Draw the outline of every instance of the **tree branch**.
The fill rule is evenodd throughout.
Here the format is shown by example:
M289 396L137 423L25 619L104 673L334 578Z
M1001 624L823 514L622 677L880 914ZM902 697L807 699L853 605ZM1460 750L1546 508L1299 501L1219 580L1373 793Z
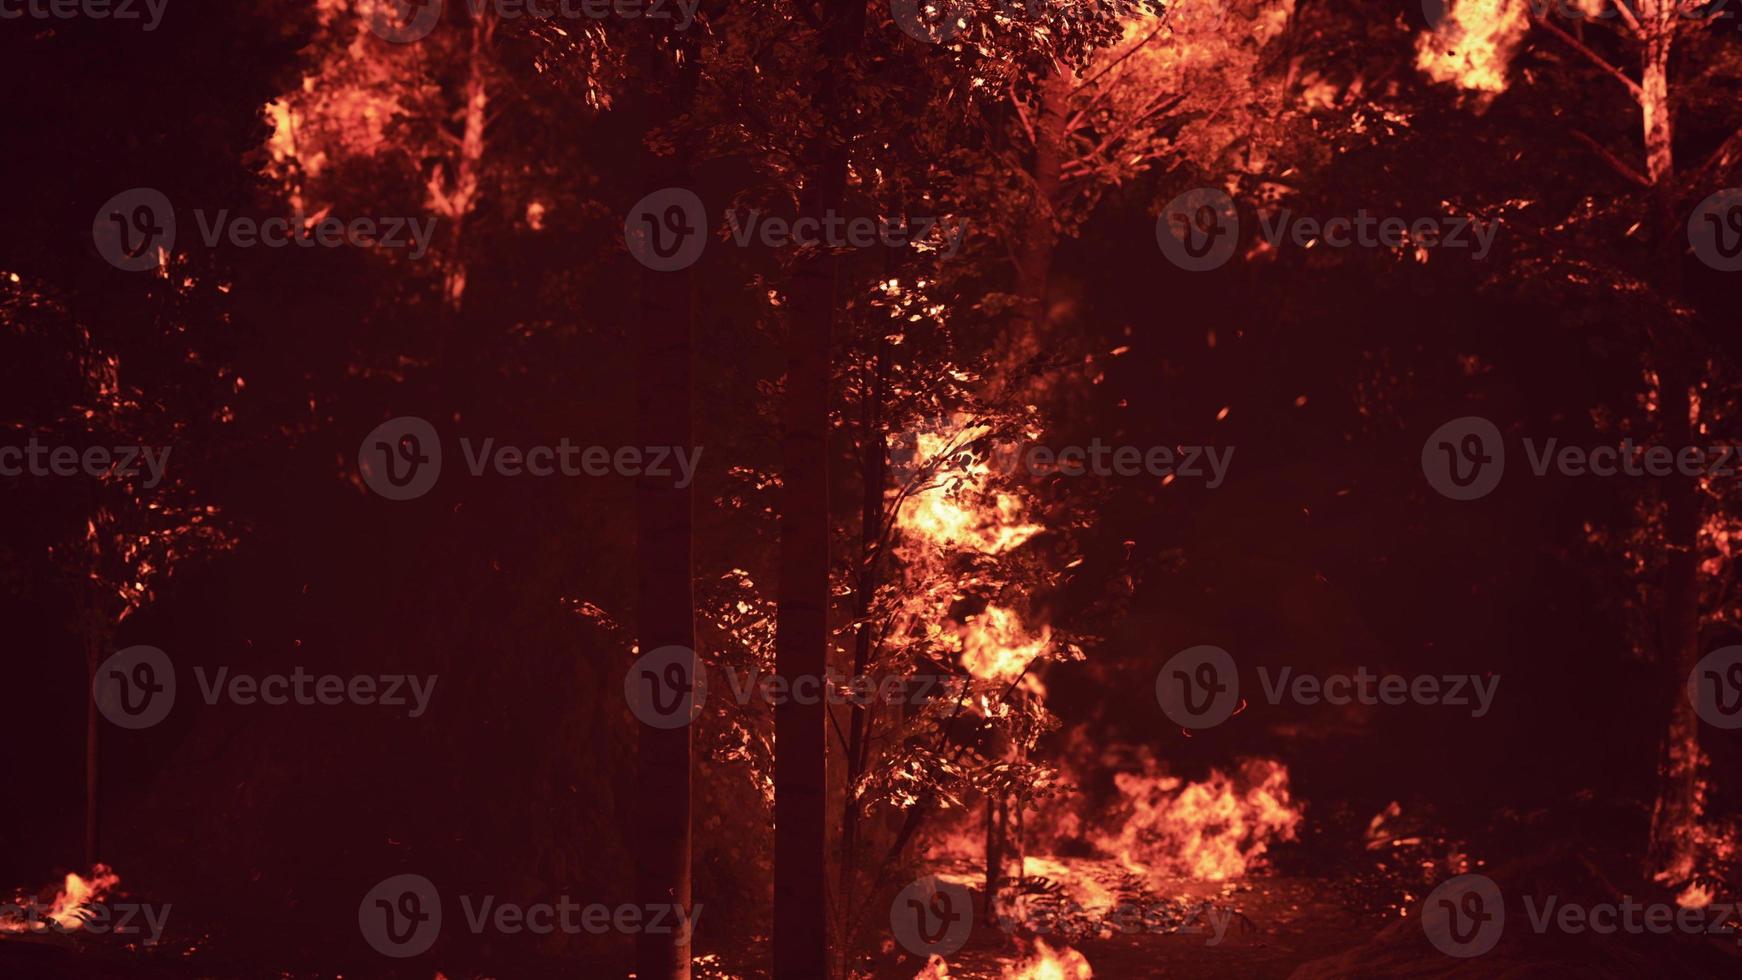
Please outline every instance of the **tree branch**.
M1537 24L1558 37L1602 70L1625 85L1636 101L1643 101L1644 95L1641 85L1633 80L1620 70L1582 42L1544 17L1533 13L1532 20Z
M1592 137L1579 129L1571 132L1580 141L1599 155L1624 178L1640 186L1650 188L1652 184L1649 178L1627 164Z

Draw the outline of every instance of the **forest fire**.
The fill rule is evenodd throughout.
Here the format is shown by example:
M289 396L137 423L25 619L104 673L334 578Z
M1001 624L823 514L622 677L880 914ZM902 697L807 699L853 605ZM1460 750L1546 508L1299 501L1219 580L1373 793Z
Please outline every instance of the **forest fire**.
M233 0L210 3L0 0L0 70L13 94L0 258L0 617L10 651L0 711L29 744L9 757L0 859L0 979L633 977L660 980L1123 980L1128 977L1735 976L1742 942L1685 925L1742 908L1742 348L1733 324L1742 269L1742 13L1724 0L800 0ZM1598 927L1632 907L1668 912L1665 930Z
M1113 778L1123 799L1109 814L1108 827L1091 835L1096 844L1135 872L1149 874L1176 874L1213 882L1236 879L1261 864L1272 842L1293 840L1303 817L1290 795L1288 771L1280 762L1264 759L1245 760L1232 777L1214 769L1204 782L1191 782L1157 772L1152 760L1147 759L1144 772L1117 774Z
M106 866L99 864L94 867L89 878L70 872L66 874L64 884L51 902L44 905L33 896L18 893L6 910L12 915L0 915L0 933L17 933L40 932L49 930L72 931L79 929L92 916L92 908L102 901L120 882L119 876Z

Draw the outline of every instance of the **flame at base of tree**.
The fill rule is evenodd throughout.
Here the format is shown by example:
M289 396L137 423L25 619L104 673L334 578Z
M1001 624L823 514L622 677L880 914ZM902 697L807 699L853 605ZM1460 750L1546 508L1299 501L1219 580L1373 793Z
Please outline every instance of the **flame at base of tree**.
M38 933L53 930L67 932L78 930L92 917L94 908L119 884L120 879L109 867L99 864L94 866L89 879L72 872L66 875L64 885L51 903L45 904L23 893L16 894L7 909L0 913L0 934Z

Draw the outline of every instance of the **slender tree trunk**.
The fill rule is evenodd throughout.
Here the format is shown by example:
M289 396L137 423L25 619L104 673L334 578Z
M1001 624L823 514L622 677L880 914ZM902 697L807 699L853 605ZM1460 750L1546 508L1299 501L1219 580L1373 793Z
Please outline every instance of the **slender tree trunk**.
M871 669L875 625L867 619L873 597L881 582L880 569L885 487L885 458L887 450L882 411L885 386L882 340L877 338L861 413L862 462L861 541L860 568L855 590L855 616L859 623L855 638L853 678L865 677ZM850 708L850 718L841 843L841 895L849 895L855 870L860 811L853 792L868 763L869 706L855 702Z
M1685 693L1687 678L1699 657L1699 610L1698 535L1704 516L1697 479L1677 472L1664 479L1666 557L1660 647L1669 707L1659 755L1659 787L1651 824L1646 872L1671 884L1685 882L1695 870L1694 836L1703 811L1699 775L1703 760L1696 712ZM1681 295L1681 256L1673 151L1673 122L1669 92L1669 66L1679 15L1674 4L1664 0L1642 0L1639 15L1646 38L1641 77L1641 105L1647 175L1652 183L1652 223L1656 234L1657 284L1671 309L1654 332L1653 359L1658 376L1663 439L1672 448L1694 445L1691 392L1696 354L1687 328L1674 310Z
M1035 137L1031 169L1032 199L1017 234L1015 292L1021 304L1004 341L1004 374L1009 375L1041 349L1045 342L1049 316L1049 286L1058 237L1055 217L1062 188L1062 172L1067 152L1065 131L1072 76L1055 68L1042 84L1034 123ZM1008 383L1002 377L996 381L1001 386Z
M637 897L642 906L675 905L691 916L692 816L691 781L692 749L690 727L660 728L643 724L640 731L636 801ZM693 447L692 382L692 343L694 316L694 282L690 269L670 272L643 269L637 351L637 397L638 437L642 446ZM638 636L641 654L671 645L695 650L692 550L693 484L679 488L670 477L642 476L637 486L638 588ZM637 936L636 975L644 980L688 980L691 974L691 943L677 932L644 930ZM648 191L689 184L688 168L681 152L676 157L647 155L644 160ZM686 70L671 85L679 90L674 106L659 101L650 111L670 118L689 103L694 74ZM649 77L662 78L664 63L654 52Z
M788 325L783 441L783 484L780 526L780 590L776 635L777 674L789 680L827 675L829 584L828 430L830 343L836 306L837 262L831 254L808 257L796 272ZM807 705L790 698L776 704L774 967L775 980L827 980L831 973L828 951L826 706L821 698ZM864 30L864 4L859 0L824 0L822 33L823 64L816 96L818 136L812 149L813 167L800 199L803 214L821 221L840 209L844 198L848 153L837 123L843 60L858 47Z
M1065 163L1067 109L1074 76L1055 67L1042 85L1034 125L1035 136L1031 175L1033 196L1017 235L1019 243L1016 255L1015 291L1022 303L1003 340L1004 361L1000 375L990 380L989 397L1021 397L1027 373L1021 368L1046 346L1049 323L1049 288L1058 238L1056 216L1063 183L1061 174ZM986 815L985 916L988 923L1013 912L1015 887L1023 873L1023 847L1020 805L1005 798L988 798Z
M637 782L638 894L643 905L678 905L688 914L691 900L691 739L689 725L666 729L643 724L639 740L639 778ZM637 633L643 653L671 645L694 649L692 578L692 495L689 488L678 489L670 478L641 477L637 498L639 571ZM692 298L688 272L661 273L648 270L642 274L642 307L638 353L638 410L640 445L686 447L693 444L690 418ZM677 931L645 931L637 937L637 974L650 980L684 980L690 976L690 948Z
M103 639L94 627L87 625L85 631L85 660L87 669L85 751L85 786L83 855L86 868L95 865L99 859L99 752L100 718L94 692L97 671L102 657Z
M444 298L450 311L460 311L467 282L467 267L464 255L464 225L478 202L489 101L488 76L490 49L495 23L487 12L480 10L474 17L467 79L464 92L463 127L454 164L452 181L442 182L439 169L430 184L438 211L448 222L448 244L444 258Z

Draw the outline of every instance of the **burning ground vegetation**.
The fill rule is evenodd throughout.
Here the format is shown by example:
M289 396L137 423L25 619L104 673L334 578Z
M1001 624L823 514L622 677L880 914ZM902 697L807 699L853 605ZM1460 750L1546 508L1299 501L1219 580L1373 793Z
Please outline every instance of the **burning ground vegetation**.
M1164 936L1187 937L1212 946L1261 928L1248 912L1254 898L1264 895L1273 850L1298 839L1306 811L1291 791L1287 767L1273 758L1246 758L1194 780L1171 774L1147 747L1116 746L1095 751L1083 731L1073 731L1057 794L1025 814L1023 872L1012 907L982 916L969 947L956 957L931 956L911 975L905 962L878 976L987 977L1002 980L1085 980L1097 974L1092 953L1124 958L1118 947ZM967 814L934 832L926 843L924 869L942 882L969 889L983 911L986 861L983 826ZM884 951L899 960L901 951L891 942ZM1129 975L1103 966L1102 976Z

